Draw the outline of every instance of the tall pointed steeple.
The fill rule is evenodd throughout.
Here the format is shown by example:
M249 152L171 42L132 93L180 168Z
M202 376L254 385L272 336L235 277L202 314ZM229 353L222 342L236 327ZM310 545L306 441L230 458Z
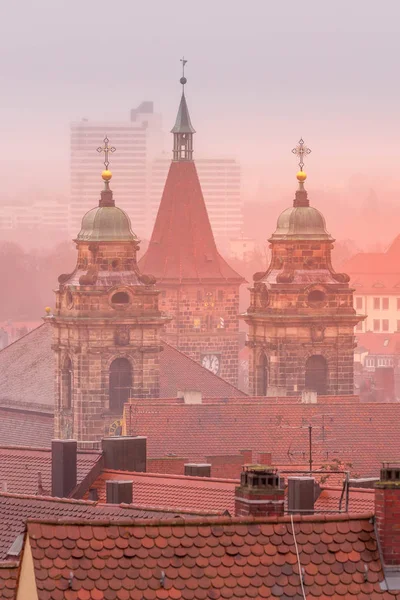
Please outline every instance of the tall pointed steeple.
M182 57L182 75L180 82L182 85L182 95L176 119L175 124L171 131L174 137L173 154L173 161L189 161L193 160L193 134L196 132L192 125L186 100L185 93L185 85L187 82L184 72L187 61Z
M183 90L176 123L172 130L174 141L174 151L148 249L138 263L142 273L150 273L157 278L157 288L162 291L162 308L174 318L167 326L164 336L168 342L232 383L236 385L238 372L238 332L239 286L245 281L225 260L219 253L214 238L193 156L192 138L194 133ZM183 87L187 81L183 74L181 81ZM183 67L186 61L182 59Z

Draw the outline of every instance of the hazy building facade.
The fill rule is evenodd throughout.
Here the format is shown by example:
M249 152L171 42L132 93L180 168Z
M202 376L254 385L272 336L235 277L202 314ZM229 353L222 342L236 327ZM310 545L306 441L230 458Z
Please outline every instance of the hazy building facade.
M309 204L308 196L303 184L306 176L301 170L298 174L299 186L292 206L279 215L276 231L270 237L271 259L267 272L255 273L250 305L243 317L249 328L247 345L250 349L249 382L251 395L299 395L304 390L311 390L323 395L350 395L354 393L354 348L355 342L354 327L363 317L356 314L353 305L353 290L349 285L349 276L343 273L336 273L332 267L331 254L334 240L327 231L323 215Z
M350 276L351 285L355 288L354 301L356 310L361 311L367 315L365 321L358 324L357 333L391 334L400 331L400 236L397 236L385 252L373 252L358 253L347 261L345 267Z

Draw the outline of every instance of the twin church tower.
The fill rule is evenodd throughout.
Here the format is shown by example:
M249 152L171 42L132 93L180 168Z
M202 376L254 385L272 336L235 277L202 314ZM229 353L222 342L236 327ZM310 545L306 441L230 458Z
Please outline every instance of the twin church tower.
M109 154L115 150L106 138L100 150L105 154L104 186L98 205L85 215L76 242L78 254L74 272L59 277L54 314L46 318L52 325L54 350L56 357L56 437L73 437L84 442L104 436L104 422L107 415L120 415L127 396L158 398L160 393L160 354L164 340L227 381L236 385L238 376L239 287L245 281L219 254L215 243L193 157L193 129L185 96L186 79L183 75L181 101L173 130L173 156L148 250L138 262L139 241L133 232L128 215L116 206L110 186ZM243 318L249 326L248 343L250 350L250 395L297 394L307 386L324 394L353 394L353 366L354 326L359 320L352 306L352 295L347 276L333 272L330 255L333 240L327 232L323 216L310 206L303 183L305 176L301 168L294 205L279 216L277 230L271 237L272 259L267 271L254 276L250 306Z

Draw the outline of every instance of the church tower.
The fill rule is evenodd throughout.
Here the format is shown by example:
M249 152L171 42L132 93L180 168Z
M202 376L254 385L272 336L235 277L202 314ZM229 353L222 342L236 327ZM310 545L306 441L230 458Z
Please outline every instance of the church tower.
M186 76L181 77L182 93L176 121L172 130L173 138L173 156L148 250L139 262L140 268L153 274L157 280L157 286L161 291L161 307L173 317L162 334L166 341L236 386L238 375L238 330L239 288L244 279L231 268L218 252L209 220L193 156L193 138L195 131L191 122L185 94Z
M100 439L118 429L124 403L131 397L159 397L159 371L160 331L167 320L159 310L154 277L141 274L137 265L138 240L132 231L129 216L116 206L109 184L112 175L108 168L108 155L116 149L108 146L109 139L105 138L105 145L97 150L105 153L104 187L98 206L84 215L80 232L75 240L78 252L77 263L73 273L59 276L55 311L45 319L51 323L53 332L53 347L56 357L56 377L55 436L61 438L75 438L82 444Z
M308 194L304 187L305 176L303 159L310 151L301 140L293 152L300 157L300 171L296 174L299 184L292 207L285 210L278 218L276 230L270 238L271 259L267 272L254 274L250 305L243 317L249 328L247 345L250 349L250 363L249 367L250 393L254 395L299 395L304 390L312 390L324 395L350 395L354 393L353 371L355 338L354 326L365 317L355 314L353 307L353 291L349 286L349 275L334 272L331 260L331 252L334 240L327 231L323 215L309 204Z

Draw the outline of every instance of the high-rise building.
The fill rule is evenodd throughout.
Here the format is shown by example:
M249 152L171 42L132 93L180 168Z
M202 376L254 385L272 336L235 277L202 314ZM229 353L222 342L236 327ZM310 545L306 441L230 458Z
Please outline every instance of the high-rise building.
M91 208L98 196L96 169L98 158L96 151L105 135L112 139L117 151L113 155L113 170L116 176L115 191L118 195L120 205L130 216L140 237L145 235L148 221L148 162L162 150L162 138L161 115L154 112L153 102L142 102L137 109L131 110L130 121L112 122L93 122L86 119L71 124L71 200L69 226L70 235L74 235L79 228L82 213Z
M242 200L241 195L241 165L235 158L200 158L196 156L196 165L203 192L204 198L214 235L219 245L228 250L230 240L239 237L243 228ZM154 223L171 160L167 157L158 157L153 161L151 170L150 211L151 222Z
M55 198L52 196L41 196L37 199L33 198L19 202L8 200L0 208L0 230L17 231L27 231L40 229L44 234L48 231L57 231L59 235L66 236L68 226L69 208L67 200L62 197Z
M185 94L183 89L177 117L173 130L173 154L148 249L139 262L141 272L153 275L157 278L157 287L161 292L161 308L173 317L162 334L164 339L214 373L236 385L238 378L238 356L239 334L238 322L239 300L239 288L244 279L230 267L218 251L214 238L193 156L193 136L195 132L190 119ZM181 82L184 89L186 78L182 76Z

